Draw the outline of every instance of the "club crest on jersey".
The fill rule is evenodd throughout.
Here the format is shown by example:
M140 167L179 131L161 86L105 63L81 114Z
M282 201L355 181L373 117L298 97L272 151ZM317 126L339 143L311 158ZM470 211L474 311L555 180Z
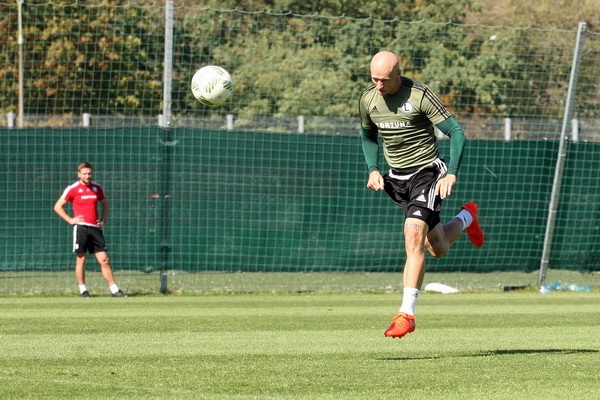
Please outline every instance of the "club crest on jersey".
M409 102L405 102L401 104L402 105L398 108L402 113L406 114L410 114L414 110L414 106L410 103Z

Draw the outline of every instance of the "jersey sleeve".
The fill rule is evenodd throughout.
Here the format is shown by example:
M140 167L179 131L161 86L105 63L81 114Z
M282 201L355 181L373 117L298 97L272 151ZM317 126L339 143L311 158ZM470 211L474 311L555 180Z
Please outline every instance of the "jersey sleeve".
M359 101L358 109L361 121L361 126L365 129L370 131L376 129L375 125L371 119L368 110L368 105L367 96L365 96L366 90L360 98Z
M368 130L361 126L361 141L363 152L368 169L368 173L379 170L379 150L378 135L377 130Z
M368 113L368 110L364 94L359 101L359 112L361 120L361 143L365 159L369 173L378 170L379 153L378 130L376 126L371 119Z
M450 159L448 165L448 173L455 175L457 175L461 165L463 156L463 151L466 143L466 139L463 130L458 123L453 117L451 117L436 125L439 130L450 138Z
M73 200L73 194L72 192L73 186L68 186L68 187L64 189L60 197L62 199L66 201L67 202L69 202Z
M437 125L441 123L452 116L439 99L427 86L425 86L421 106L423 112L433 125Z
M106 197L103 188L100 184L96 183L95 183L97 191L96 193L98 202L103 200L107 198Z

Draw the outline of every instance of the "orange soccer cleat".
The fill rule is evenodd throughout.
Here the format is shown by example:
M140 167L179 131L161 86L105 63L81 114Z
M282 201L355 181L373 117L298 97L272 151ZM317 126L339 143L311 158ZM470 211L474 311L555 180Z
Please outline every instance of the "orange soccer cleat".
M408 333L412 332L416 329L415 317L402 312L400 312L392 319L392 323L388 329L384 333L385 336L395 338L400 338L404 336Z
M484 243L484 233L481 228L479 224L478 217L478 205L471 201L464 204L461 208L463 210L467 210L471 214L472 218L472 222L470 226L465 229L469 239L475 247L482 247Z

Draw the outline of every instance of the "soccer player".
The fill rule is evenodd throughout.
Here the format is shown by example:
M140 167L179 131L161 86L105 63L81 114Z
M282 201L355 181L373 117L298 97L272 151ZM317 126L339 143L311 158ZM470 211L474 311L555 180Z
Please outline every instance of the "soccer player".
M370 65L372 85L361 94L359 102L362 147L369 173L367 187L375 191L384 190L405 215L404 232L406 258L403 275L403 299L398 313L384 334L389 337L402 337L415 330L415 308L424 277L426 264L424 248L435 258L442 257L465 229L473 246L480 247L484 244L484 234L478 222L478 205L470 201L463 205L461 211L447 223L442 224L440 218L442 200L450 195L456 182L466 140L462 129L437 97L427 86L401 75L399 56L389 51L381 51L372 58ZM435 126L450 138L450 156L447 164L440 156L435 134ZM390 169L383 177L378 168L379 147L378 134L382 137L383 153Z
M110 263L102 230L108 216L108 202L100 185L92 181L93 169L89 163L85 162L78 165L78 181L67 187L54 205L54 211L64 220L73 226L73 250L76 254L75 272L79 287L81 297L90 297L85 282L85 274L86 252L94 254L100 266L102 275L107 282L113 297L127 297L119 288L115 281ZM65 206L71 201L74 216L72 218L65 210ZM98 218L98 203L102 204L102 218Z

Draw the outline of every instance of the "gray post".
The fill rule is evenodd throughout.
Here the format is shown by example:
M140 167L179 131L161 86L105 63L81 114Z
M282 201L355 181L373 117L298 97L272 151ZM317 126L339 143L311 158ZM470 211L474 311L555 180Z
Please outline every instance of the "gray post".
M565 139L567 132L567 127L571 117L573 105L572 105L575 94L577 78L586 27L586 23L580 22L578 28L575 47L570 76L561 132L553 183L548 215L542 255L539 274L537 282L538 286L542 285L546 277L546 273L548 268L559 201L565 160L566 158L566 146Z
M305 121L304 116L301 115L297 117L297 121L298 125L297 132L300 133L304 133L304 129Z
M159 292L163 294L168 293L168 276L170 245L169 240L170 232L169 228L170 188L170 169L172 146L172 139L169 128L171 124L171 108L172 72L173 68L172 64L173 44L173 16L174 4L173 0L165 0L165 51L164 58L163 87L163 112L161 117L159 117L159 127L164 135L164 141L163 139L165 154L164 159L165 167L163 170L164 175L163 182L163 194L161 226L162 235L161 242L161 246L162 260L160 269L159 284Z
M171 94L172 90L173 64L172 66L173 58L172 56L173 52L173 14L174 4L173 0L166 0L165 7L165 48L163 74L163 115L162 126L166 127L170 126L171 120L171 107L172 99Z
M24 128L24 72L23 49L24 37L23 39L22 18L22 7L24 0L17 0L18 12L18 36L17 40L18 48L18 119L17 121L19 130L20 129Z
M578 142L579 140L579 120L577 119L572 119L571 124L572 128L571 133L571 140L574 142Z
M505 118L505 128L504 137L505 141L509 141L511 140L512 132L512 123L511 118Z

